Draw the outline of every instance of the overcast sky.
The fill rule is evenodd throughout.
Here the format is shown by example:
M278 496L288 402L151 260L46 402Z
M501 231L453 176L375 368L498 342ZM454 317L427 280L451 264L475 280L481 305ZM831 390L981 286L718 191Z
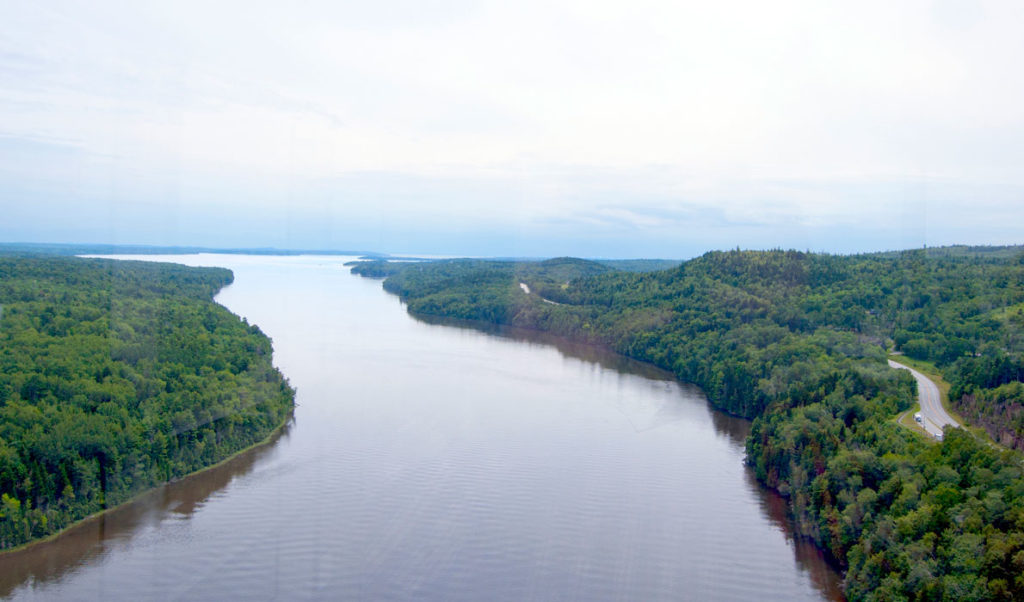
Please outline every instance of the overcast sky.
M1024 2L955 0L739 2L381 0L352 2L40 2L0 1L0 240L328 248L469 255L649 257L689 257L715 248L793 248L845 252L968 243L1024 243Z

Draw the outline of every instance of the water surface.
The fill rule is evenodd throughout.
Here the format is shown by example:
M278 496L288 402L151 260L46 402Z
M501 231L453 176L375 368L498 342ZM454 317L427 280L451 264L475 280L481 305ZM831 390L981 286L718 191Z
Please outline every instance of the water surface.
M743 464L743 442L749 423L711 410L701 392L654 368L588 347L416 320L375 281L351 276L338 257L259 257L202 255L146 257L195 265L216 265L234 269L236 279L216 300L262 328L274 340L275 362L298 390L294 422L274 442L200 476L168 485L55 541L0 558L0 593L17 599L480 600L818 600L838 597L838 577L813 547L789 536L784 502L757 485Z

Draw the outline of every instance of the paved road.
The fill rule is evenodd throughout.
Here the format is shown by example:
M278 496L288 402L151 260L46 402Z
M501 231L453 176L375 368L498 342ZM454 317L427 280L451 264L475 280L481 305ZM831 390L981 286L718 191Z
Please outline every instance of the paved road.
M922 422L925 429L934 436L941 435L943 426L948 424L957 427L963 426L947 413L942 405L938 387L935 383L918 371L898 363L890 359L888 362L891 367L909 370L917 382L919 391L919 401L921 408Z
M528 285L525 283L520 282L519 285L522 290L528 295L532 293ZM537 296L545 303L556 305L561 305L563 304L541 297Z

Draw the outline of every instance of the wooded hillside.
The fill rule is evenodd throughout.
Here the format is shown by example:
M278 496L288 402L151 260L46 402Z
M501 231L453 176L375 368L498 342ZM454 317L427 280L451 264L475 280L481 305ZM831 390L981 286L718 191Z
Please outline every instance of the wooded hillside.
M948 432L940 445L896 424L895 417L912 406L915 388L909 374L886 367L886 352L891 346L938 366L952 384L954 399L968 420L976 420L1004 442L1017 446L1024 325L1017 311L1024 303L1024 253L957 248L947 253L917 251L855 256L835 256L786 251L712 252L669 270L646 273L581 274L566 284L564 273L549 277L534 263L530 294L518 287L522 266L476 260L365 267L385 279L384 288L403 297L410 312L510 324L610 346L625 355L652 362L703 388L714 407L754 419L746 456L759 479L788 497L797 531L813 539L847 570L847 594L853 599L1024 599L1024 482L1020 455L998 450L963 431Z
M271 342L263 333L212 301L214 293L233 279L229 270L163 264L36 256L32 257L0 257L0 550L53 533L90 514L118 504L151 487L215 463L262 440L286 421L293 407L293 390L271 363Z

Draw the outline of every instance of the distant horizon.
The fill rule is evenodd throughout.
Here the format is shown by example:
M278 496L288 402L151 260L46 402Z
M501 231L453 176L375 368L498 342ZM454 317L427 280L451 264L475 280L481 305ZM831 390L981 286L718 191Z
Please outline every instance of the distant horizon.
M457 254L426 252L394 252L382 250L363 250L339 248L287 248L256 246L168 245L138 243L111 243L0 241L0 254L7 247L63 249L72 254L102 254L106 250L120 250L128 254L149 255L210 253L215 254L247 254L275 256L300 255L374 256L384 259L419 258L428 259L446 259L542 260L560 257L573 257L591 260L669 260L688 261L709 252L746 251L795 251L809 253L842 256L948 248L983 249L999 249L1019 247L1024 251L1024 242L1004 244L974 243L956 243L948 245L927 245L916 247L873 249L849 253L787 247L745 247L741 245L731 247L709 248L696 254L685 257L671 256L623 256L568 254L558 255L507 255ZM155 253L146 251L160 251Z
M96 2L21 3L5 12L0 44L0 239L178 246L389 249L396 253L490 256L691 257L716 248L791 248L843 254L972 243L1002 244L1019 241L1024 222L1024 69L1024 4L1010 0L931 0L913 3L722 2L712 3L439 0L435 2L338 3L315 0L297 7L259 0L240 6L187 0L169 4Z

